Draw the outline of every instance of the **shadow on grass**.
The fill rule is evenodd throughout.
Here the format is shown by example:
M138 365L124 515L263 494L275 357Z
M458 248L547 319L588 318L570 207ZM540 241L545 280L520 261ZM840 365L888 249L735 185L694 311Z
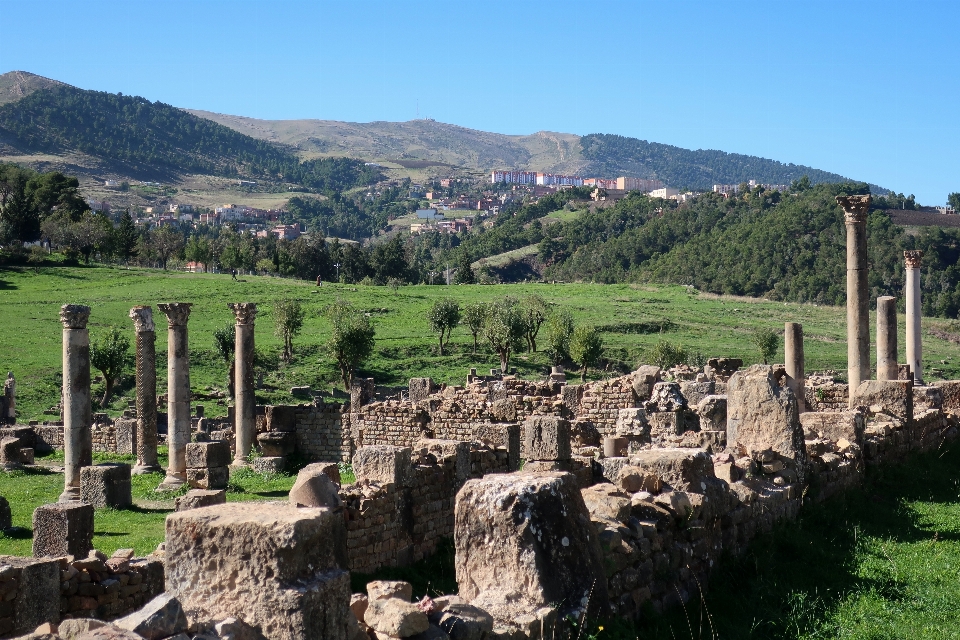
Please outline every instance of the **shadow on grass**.
M932 541L960 541L958 531L937 531L910 503L957 504L960 446L954 445L943 450L914 457L908 464L869 470L862 486L818 505L805 506L797 521L781 523L772 533L757 537L740 557L724 557L710 576L711 587L702 602L698 593L684 609L673 610L662 616L648 615L642 623L630 625L615 621L607 627L607 638L675 639L732 638L766 639L835 637L841 633L835 615L845 603L864 595L897 609L905 599L916 600L902 606L926 609L925 615L938 616L935 606L925 601L900 559L901 567L887 554L887 546ZM924 580L935 581L945 577L930 575Z

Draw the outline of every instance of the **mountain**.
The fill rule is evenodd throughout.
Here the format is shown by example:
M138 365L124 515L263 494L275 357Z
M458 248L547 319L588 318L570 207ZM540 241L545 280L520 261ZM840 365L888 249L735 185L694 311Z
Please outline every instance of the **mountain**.
M57 159L70 158L78 173L111 172L132 177L153 176L172 181L186 173L249 178L321 189L336 185L367 185L377 174L360 163L329 165L333 157L392 164L407 170L431 168L428 175L443 175L459 170L477 174L503 168L612 178L621 175L660 179L670 186L707 190L715 183L734 184L753 179L763 183L786 184L806 174L814 184L848 182L846 177L810 167L715 150L692 150L609 134L578 135L543 131L528 135L507 135L480 131L424 119L402 122L351 123L321 120L264 120L183 109L142 98L84 90L17 70L0 76L0 156L31 162L30 153ZM877 194L887 190L871 185ZM405 175L401 169L390 176Z
M38 90L46 89L65 85L61 82L26 72L22 71L13 71L0 75L0 105L18 101Z

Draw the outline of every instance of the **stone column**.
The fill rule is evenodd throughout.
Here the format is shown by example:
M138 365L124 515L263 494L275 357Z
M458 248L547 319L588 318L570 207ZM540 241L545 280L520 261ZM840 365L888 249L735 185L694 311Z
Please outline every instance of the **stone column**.
M158 304L158 308L166 315L168 322L168 398L167 439L169 460L166 478L158 487L159 491L174 490L186 483L186 445L189 441L191 428L189 362L187 323L190 313L191 303Z
M798 323L788 322L785 325L784 343L785 359L785 367L788 378L788 385L797 398L798 408L801 413L806 411L804 391L805 383L805 369L802 325Z
M235 457L232 467L248 466L248 459L256 432L254 381L254 324L257 311L256 303L233 303L228 305L235 314L236 321L235 344L235 377L234 381L235 391L235 428L236 440Z
M849 394L851 398L861 382L870 378L868 284L866 225L871 198L868 194L858 196L837 196L836 200L844 211L847 234L847 311L848 345L848 372Z
M80 501L81 484L80 477L81 467L92 465L92 412L90 392L90 360L88 331L86 327L91 307L68 304L61 307L60 318L63 325L63 393L64 429L64 480L65 488L58 502Z
M128 313L135 325L136 370L136 394L137 428L136 447L137 463L130 473L137 475L162 471L158 461L157 447L158 443L156 390L155 329L151 306L135 306Z
M877 380L898 380L898 359L897 354L898 348L896 299L891 296L882 296L877 298Z
M906 358L913 374L914 384L923 385L922 376L921 313L920 269L923 252L915 249L915 251L904 251L905 264L906 304Z
M13 372L10 370L4 384L4 395L7 415L2 418L6 418L9 424L16 424L16 382ZM2 423L3 419L0 419L0 423Z

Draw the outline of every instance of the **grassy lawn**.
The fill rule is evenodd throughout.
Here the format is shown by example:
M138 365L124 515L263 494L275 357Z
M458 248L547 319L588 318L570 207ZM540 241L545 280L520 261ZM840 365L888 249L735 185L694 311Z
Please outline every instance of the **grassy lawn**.
M132 490L134 506L128 509L98 509L95 514L94 546L108 555L119 548L134 548L139 556L151 553L164 538L164 524L166 516L174 511L174 499L187 491L157 493L155 489L163 479L163 473L132 476ZM15 530L9 535L0 534L0 555L32 556L32 514L35 508L43 504L56 502L63 489L63 475L43 468L8 473L0 472L0 495L8 499L11 507ZM227 496L228 501L285 500L296 477L283 474L273 475L260 475L248 469L232 474ZM112 454L94 454L94 463L115 461L134 464L134 457ZM62 452L38 460L43 465L53 465L62 462ZM160 465L166 467L165 447L161 447Z
M440 357L424 316L435 299L449 296L461 302L488 301L503 295L541 294L549 303L569 309L578 323L594 324L601 328L609 367L596 376L617 375L638 365L657 341L665 339L707 356L742 357L748 364L758 360L751 333L759 326L781 327L786 320L804 323L807 370L846 370L845 309L716 296L677 286L558 284L442 286L374 287L324 284L319 290L313 283L279 278L246 276L236 283L227 275L177 273L104 267L78 268L49 267L36 274L31 270L0 269L0 366L17 376L19 419L43 419L43 412L58 403L61 366L61 325L57 316L61 303L83 303L93 307L89 325L93 338L113 325L133 333L128 311L136 303L153 305L158 329L158 393L165 392L166 322L155 304L166 301L194 302L189 328L191 382L196 404L203 404L211 415L225 415L227 406L213 397L225 387L227 368L213 350L213 331L234 321L227 302L253 301L260 305L255 338L261 355L265 387L257 391L259 403L296 402L288 388L301 385L327 390L340 386L336 370L324 346L331 330L321 311L339 297L369 313L378 333L375 353L360 373L388 386L404 386L410 377L429 376L440 382L462 384L470 366L483 371L497 365L497 357L486 348L472 355L472 337L463 326L454 330L448 355ZM281 297L301 300L307 314L302 334L294 340L295 358L290 364L279 363L280 342L273 334L272 303ZM930 379L960 377L960 345L924 334L924 356ZM516 355L511 361L522 377L539 378L548 373L548 358L542 353ZM107 412L117 416L134 394L131 365ZM949 320L925 320L925 326L960 332ZM102 394L102 385L94 384L94 396Z

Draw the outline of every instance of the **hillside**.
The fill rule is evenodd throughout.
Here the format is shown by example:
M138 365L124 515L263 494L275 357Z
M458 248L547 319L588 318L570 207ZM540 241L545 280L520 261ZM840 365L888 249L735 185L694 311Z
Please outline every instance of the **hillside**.
M38 90L52 88L65 85L61 82L26 72L20 71L14 71L0 75L0 105L18 101Z

